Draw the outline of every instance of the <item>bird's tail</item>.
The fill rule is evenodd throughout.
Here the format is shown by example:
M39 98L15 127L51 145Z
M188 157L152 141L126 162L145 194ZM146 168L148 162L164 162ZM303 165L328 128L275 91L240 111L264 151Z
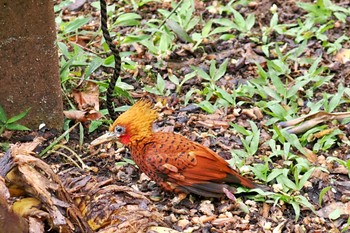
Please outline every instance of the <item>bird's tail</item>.
M262 189L264 191L268 191L269 189L269 187L265 185L261 184L258 184L254 182L249 179L244 177L237 173L238 172L233 171L232 173L228 174L226 178L225 177L225 182L229 183L233 183L242 185L243 186L251 189L258 188Z

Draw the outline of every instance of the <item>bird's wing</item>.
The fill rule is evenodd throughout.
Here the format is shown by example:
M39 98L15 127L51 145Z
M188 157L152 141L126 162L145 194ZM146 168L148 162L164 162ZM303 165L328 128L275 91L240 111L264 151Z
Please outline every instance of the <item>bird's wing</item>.
M251 184L253 186L252 182L241 176L231 168L227 162L213 151L180 135L162 133L157 136L153 143L148 144L144 151L145 155L146 166L156 175L160 177L165 181L177 186L184 187L189 191L203 195L204 189L219 189L218 191L222 193L223 182L235 183L245 185L244 182L250 182L247 187ZM200 188L202 191L198 191Z

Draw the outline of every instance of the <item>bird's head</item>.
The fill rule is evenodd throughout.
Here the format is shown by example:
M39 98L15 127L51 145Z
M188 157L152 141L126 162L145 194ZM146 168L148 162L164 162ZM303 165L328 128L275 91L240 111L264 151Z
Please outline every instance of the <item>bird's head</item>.
M91 144L93 146L110 141L117 141L117 140L126 145L129 145L130 143L138 141L150 136L152 133L152 124L157 118L157 111L151 106L153 105L150 101L146 100L140 100L133 105L133 106L118 117L113 124L109 127L109 132L94 140Z

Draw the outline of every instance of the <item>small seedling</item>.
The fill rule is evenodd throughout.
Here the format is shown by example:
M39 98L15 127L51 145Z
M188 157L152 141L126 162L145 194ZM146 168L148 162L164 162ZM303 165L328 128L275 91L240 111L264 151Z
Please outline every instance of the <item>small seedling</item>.
M27 115L30 110L30 108L19 114L8 119L7 115L1 105L0 108L0 135L6 130L10 130L14 131L21 130L30 130L30 129L20 124L15 123Z

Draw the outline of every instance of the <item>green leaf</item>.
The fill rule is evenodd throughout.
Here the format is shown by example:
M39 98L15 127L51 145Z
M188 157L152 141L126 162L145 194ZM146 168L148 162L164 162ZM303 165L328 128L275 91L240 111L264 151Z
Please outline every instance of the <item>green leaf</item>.
M4 123L7 122L7 117L6 113L1 105L0 106L0 123Z
M167 25L181 40L191 43L195 42L192 39L182 27L176 22L170 19L169 18L166 22Z
M157 88L160 92L160 93L164 94L165 88L165 82L164 80L158 72L157 79Z
M9 124L13 123L21 119L27 115L30 109L29 107L28 109L21 113L13 117L8 120L7 121L8 125Z
M82 123L80 121L79 126L79 145L82 146L84 141L84 128Z
M297 188L294 182L289 179L285 174L282 175L277 177L277 179L278 183L282 184L282 185L287 187L293 190L297 190Z
M26 130L30 130L30 129L22 125L13 123L12 124L8 124L6 125L6 129L11 130L18 130L22 131Z
M212 79L217 80L215 79L216 69L216 59L215 61L214 59L210 61L209 75L211 79L212 81Z
M266 180L266 182L269 182L281 175L283 174L283 170L279 169L273 169L272 171L268 176Z
M263 86L263 89L266 94L274 99L278 101L282 101L282 97L273 89L267 86Z
M258 84L265 85L267 84L267 80L268 76L267 72L262 68L260 64L256 63L256 65L258 68L258 74L260 78L261 76L261 82L259 78L259 82L258 79L255 79L254 82Z
M313 204L311 204L307 198L301 195L297 195L299 196L296 196L296 200L302 205L308 208L313 212L315 213L315 209Z
M83 18L79 17L81 18L76 18L76 19L70 22L66 25L65 26L63 32L63 34L67 34L71 32L73 32L80 28L91 20L90 16L89 18Z
M145 40L151 37L148 35L129 35L123 40L123 44L129 44L131 43L140 42ZM145 46L147 47L146 44Z
M274 29L275 25L276 27L278 23L278 14L276 13L274 13L272 18L271 19L270 24L270 28Z
M62 54L68 58L72 57L71 56L68 50L67 45L59 41L58 40L57 45L59 49L62 53Z
M334 220L338 219L341 215L342 214L342 210L340 209L336 209L330 213L329 216L330 219Z
M216 107L212 105L209 101L205 100L206 101L203 101L198 104L197 105L203 109L205 111L211 114L215 112L217 109Z
M121 15L120 15L115 22L114 25L123 26L135 26L140 25L140 23L139 19L141 19L141 16L135 13L125 13Z
M209 35L212 25L212 21L210 21L212 20L208 21L205 25L202 30L202 33L201 33L203 37L205 37Z
M228 61L228 59L226 59L220 66L215 75L215 81L219 80L222 76L223 77L226 72Z
M184 105L186 106L191 98L193 94L194 93L198 91L197 89L192 89L186 93L184 101Z
M186 74L184 78L181 82L180 85L182 86L184 83L193 78L196 76L196 72L193 72Z
M235 22L237 26L236 30L237 28L240 31L246 32L247 30L246 22L245 21L242 15L237 11L233 9L231 9L234 15L234 22Z
M226 91L219 87L217 87L216 90L220 95L219 97L223 98L224 99L232 105L234 104L234 99L233 101L232 95L231 95Z
M254 14L250 14L247 16L246 23L246 30L249 31L250 31L253 26L254 26L255 22L255 16Z
M180 85L179 80L174 74L170 74L168 77L170 81L176 85Z
M220 36L219 39L224 40L229 40L235 38L235 35L231 34L224 34Z
M92 120L90 124L88 133L92 133L93 132L103 124L104 123L100 120Z
M196 71L196 72L198 75L199 76L205 80L210 81L211 79L211 77L202 69L198 67L192 66L193 65L189 66L195 71Z
M233 127L236 132L237 130L237 132L246 136L249 136L250 134L250 132L243 127L237 124L234 124L230 123L231 127Z
M336 107L338 107L339 103L340 103L341 99L343 96L345 90L344 86L340 83L339 88L338 86L338 91L332 98L329 103L329 107L328 112L333 112Z
M296 216L295 215L295 220L296 222L299 218L300 214L300 207L299 203L298 203L295 201L291 201L290 204L292 205Z
M323 198L326 193L331 189L331 186L328 186L324 188L320 191L319 198L319 204L321 207L323 199Z
M277 92L284 97L286 97L287 93L287 91L284 84L283 84L281 80L277 75L273 73L273 74L270 75L272 83L275 88L276 92Z
M299 190L303 188L304 185L314 171L315 169L316 168L313 168L309 169L306 173L305 172L302 176L300 180L298 185L299 189Z
M94 57L92 61L91 61L86 69L84 76L84 79L86 79L98 68L106 61L102 59L101 58L96 56L97 57Z
M213 29L209 34L210 35L212 35L222 33L228 33L230 31L231 27L217 27ZM233 34L229 34L227 35L231 35L232 38L234 38L234 35Z
M236 25L230 20L226 18L222 18L220 19L214 19L213 22L220 25L227 27L229 29L233 27L234 26Z

